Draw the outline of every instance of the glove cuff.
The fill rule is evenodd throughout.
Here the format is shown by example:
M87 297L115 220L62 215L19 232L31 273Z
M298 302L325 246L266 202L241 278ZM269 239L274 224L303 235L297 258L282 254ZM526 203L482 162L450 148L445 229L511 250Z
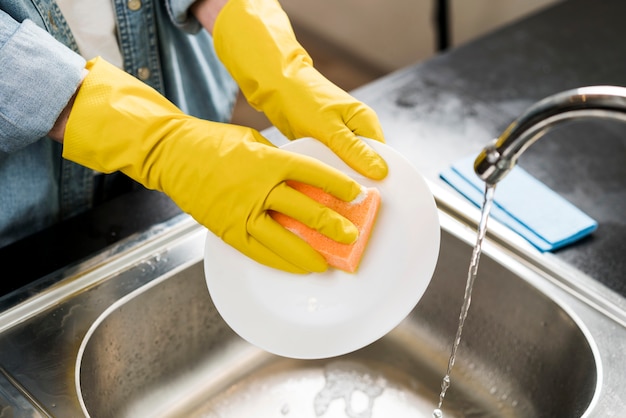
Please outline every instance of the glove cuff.
M77 93L66 127L62 157L97 171L107 173L121 171L148 187L154 189L160 189L157 179L152 179L148 177L151 159L146 157L154 154L155 145L166 136L172 122L184 116L180 110L155 90L101 58L95 58L87 63L86 68L89 72Z
M237 83L251 106L260 111L266 111L263 107L268 101L275 100L275 96L282 88L281 84L283 80L294 78L303 67L313 67L312 58L297 41L288 17L277 0L229 0L217 17L214 27L213 35L216 53Z

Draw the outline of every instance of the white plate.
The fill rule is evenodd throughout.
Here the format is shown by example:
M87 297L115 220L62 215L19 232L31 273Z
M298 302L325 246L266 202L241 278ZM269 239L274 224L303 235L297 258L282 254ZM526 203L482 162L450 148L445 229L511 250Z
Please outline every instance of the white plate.
M408 315L423 295L431 279L439 253L440 229L434 198L422 177L406 159L390 147L375 141L367 141L388 162L389 174L383 181L376 182L356 173L320 142L309 138L305 138L283 145L283 149L315 157L322 161L343 171L363 185L376 187L380 190L382 201L374 228L357 273L353 274L330 268L327 272L304 275L294 275L264 266L246 257L211 233L207 234L205 252L205 271L208 288L217 309L231 328L249 342L272 353L291 358L314 359L331 357L348 353L368 345L388 333Z

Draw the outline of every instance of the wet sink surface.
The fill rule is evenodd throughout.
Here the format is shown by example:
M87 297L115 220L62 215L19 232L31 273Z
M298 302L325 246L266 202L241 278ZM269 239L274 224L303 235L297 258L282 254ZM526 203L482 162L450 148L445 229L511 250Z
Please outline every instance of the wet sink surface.
M83 341L77 359L76 378L78 394L85 412L94 417L182 416L187 417L430 417L438 399L439 389L457 324L471 250L470 246L444 231L438 268L427 292L409 317L389 334L368 347L342 357L312 361L287 359L269 354L250 345L233 333L216 312L207 290L201 262L160 278L119 300L98 318ZM557 303L510 271L487 257L483 257L471 307L444 408L445 417L581 417L594 398L600 376L597 354L584 326Z
M206 231L189 218L107 253L104 262L78 266L32 297L20 295L19 302L0 310L0 416L59 417L196 417L213 418L268 417L384 418L432 417L458 322L475 230L462 218L439 212L442 229L441 251L434 278L419 304L401 324L378 341L358 351L340 357L311 361L290 359L271 355L242 340L226 325L213 306L203 274L203 254ZM612 306L605 294L583 293L582 281L573 286L553 268L542 269L503 246L494 235L485 244L471 305L443 409L445 417L622 417L626 407L626 375L622 366L626 349L626 314L620 301Z

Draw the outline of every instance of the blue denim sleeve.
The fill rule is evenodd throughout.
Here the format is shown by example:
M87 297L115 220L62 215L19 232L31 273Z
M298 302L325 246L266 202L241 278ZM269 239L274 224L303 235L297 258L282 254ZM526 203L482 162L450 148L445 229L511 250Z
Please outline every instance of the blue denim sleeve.
M192 34L196 33L202 29L202 26L192 13L189 12L189 7L197 0L164 0L170 18L175 25L184 31Z
M20 24L0 9L0 151L7 152L15 151L46 136L81 81L85 61L82 57L63 45L28 19Z

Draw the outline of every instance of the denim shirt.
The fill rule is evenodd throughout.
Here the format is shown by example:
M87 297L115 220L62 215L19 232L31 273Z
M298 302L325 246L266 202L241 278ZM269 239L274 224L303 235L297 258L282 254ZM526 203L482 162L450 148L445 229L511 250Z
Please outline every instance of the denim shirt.
M0 247L92 207L93 187L93 173L88 169L63 159L61 145L45 137L79 84L85 61L78 53L76 42L55 0L0 0ZM215 55L211 37L187 11L193 0L113 0L118 28L118 38L126 71L158 90L188 114L206 119L223 122L230 118L238 87Z

